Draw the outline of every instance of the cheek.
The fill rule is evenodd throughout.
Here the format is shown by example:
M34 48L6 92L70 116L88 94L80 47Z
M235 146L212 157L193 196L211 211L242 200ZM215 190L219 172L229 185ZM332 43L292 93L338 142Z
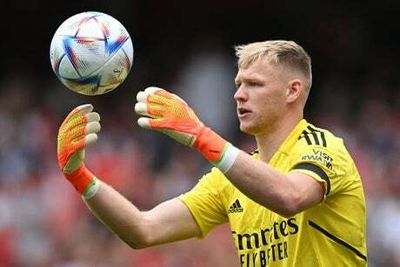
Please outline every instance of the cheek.
M268 97L261 99L260 97L260 100L258 104L257 114L256 115L260 122L260 124L264 124L263 125L267 124L271 125L274 121L280 118L281 116L285 111L284 100L281 96L277 95L269 97Z
M278 97L266 97L264 98L259 98L259 104L258 102L259 111L263 114L269 114L271 115L279 113L282 107L282 102L280 98Z
M255 128L261 129L269 126L275 123L273 122L277 120L282 116L282 114L285 110L285 99L283 94L276 90L277 91L269 91L268 93L264 92L259 94L253 94L249 97L252 104L252 110L254 116L251 123Z

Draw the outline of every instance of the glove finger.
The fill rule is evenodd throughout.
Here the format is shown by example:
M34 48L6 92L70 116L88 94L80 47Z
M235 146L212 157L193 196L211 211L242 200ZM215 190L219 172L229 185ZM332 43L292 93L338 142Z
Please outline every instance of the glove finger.
M57 138L57 150L60 154L64 149L67 149L73 146L74 140L81 138L85 133L83 124L78 125L74 125L74 127L70 127L69 126L69 124L66 124L65 127L60 127L59 132ZM68 128L66 129L67 126Z
M164 89L158 88L161 90L157 90L152 93L154 95L158 95L164 97L168 99L176 99L186 104L187 105L186 101L184 100L180 97L179 96Z
M97 133L93 132L91 132L91 133L75 137L72 141L71 144L74 152L85 149L86 147L91 145L95 143L96 142L98 138Z
M136 97L137 101L140 102L144 103L147 102L148 96L158 91L165 91L164 89L156 87L148 87L143 91L139 91Z
M156 92L155 94L164 96L165 97L169 99L175 99L182 102L187 105L187 104L182 98L175 94L167 91L165 89L164 92Z
M84 149L86 145L86 140L84 136L84 138L80 137L76 138L72 141L72 148L74 149L71 149L75 152L80 151L78 150L82 150Z
M83 104L85 105L81 105L73 109L67 116L64 120L60 128L63 128L64 125L68 124L73 116L76 116L77 113L84 115L92 111L93 110L93 106L90 104Z
M85 116L87 120L87 122L100 121L100 115L96 112L91 112L85 115Z
M136 103L135 106L135 112L139 115L148 116L152 118L154 118L162 116L165 109L161 106L160 105L151 103L152 104L140 103Z
M87 124L91 122L99 122L100 120L100 116L98 113L94 112L91 112L83 116L79 115L75 118L72 118L68 124L68 131L72 131L72 132L78 129L86 127Z
M160 118L155 118L155 119L143 117L142 117L138 119L137 123L138 123L140 127L147 129L162 130L166 128L167 126L167 125L164 119Z
M188 105L187 102L177 95L176 94L172 94L173 97L178 99L178 100L182 102L186 105Z
M134 108L136 113L139 115L142 115L149 116L148 112L147 111L147 104L142 102L137 102L139 103L136 103Z
M150 104L147 106L147 110L150 117L155 118L164 117L165 112L166 110L163 106L156 104Z
M96 133L89 133L91 134L87 134L84 139L85 145L85 146L89 146L94 144L97 141L98 137Z
M95 112L91 112L83 116L77 112L83 112L85 113L93 109L93 105L87 104L89 105L83 105L75 109L75 112L72 113L72 117L70 117L60 129L59 136L65 136L61 139L71 140L75 140L78 138L82 138L86 133L90 133L97 132L101 129L99 122L100 118L99 114ZM96 123L91 124L95 121Z
M71 119L74 115L75 117L78 112L79 114L79 110L76 108L72 110L63 121L60 127L60 131L66 127L67 127L67 126L71 120Z
M96 119L96 115L90 115L88 118L86 113L93 108L91 105L85 105L85 107L81 110L80 111L79 107L75 109L75 111L70 114L72 116L68 116L60 128L60 130L68 131L72 131L76 128L81 126L87 123L89 117L91 120ZM82 115L81 111L82 112L84 113ZM91 113L87 113L89 114L91 114Z
M143 117L140 117L137 122L140 127L147 129L161 130L163 127L163 119L155 119Z
M93 109L93 105L91 104L85 104L81 105L75 108L82 114L83 115L84 115L92 111Z
M100 131L101 127L100 123L97 121L92 121L94 122L89 122L85 127L85 134L88 135L94 133L98 133Z
M147 129L151 129L150 123L150 119L145 117L140 117L137 121L138 125L143 128Z
M187 103L181 98L180 97L165 90L161 90L163 91L157 91L154 93L148 96L148 102L152 103L153 104L157 104L164 107L161 109L164 109L168 107L172 107L174 109L173 110L177 111L176 107L177 108L187 108L189 107Z
M95 121L99 121L100 119L100 115L96 112L91 112L84 115L80 114L80 113L79 109L77 109L79 113L72 114L75 115L69 119L63 127L63 129L66 129L66 131L73 132L77 129L85 126L88 122ZM81 111L85 113L90 110L91 110L92 107L87 107L86 105L86 108ZM74 134L71 135L75 135L75 132Z

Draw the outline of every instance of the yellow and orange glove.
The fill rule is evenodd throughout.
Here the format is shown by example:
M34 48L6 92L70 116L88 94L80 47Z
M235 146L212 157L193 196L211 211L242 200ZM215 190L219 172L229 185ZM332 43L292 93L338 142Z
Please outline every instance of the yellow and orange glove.
M137 95L137 102L135 106L135 112L144 117L138 118L138 123L142 128L157 130L169 136L179 142L185 145L196 149L208 160L215 166L225 173L230 169L239 153L239 150L202 123L187 103L176 95L169 92L163 89L155 87L147 87L144 91L140 91Z
M93 106L89 104L85 104L77 107L71 111L60 126L57 139L57 154L59 166L66 178L85 199L88 199L94 196L98 190L100 185L96 178L86 167L84 163L85 155L85 148L97 141L97 134L101 127L99 122L100 118L99 114L95 112L92 112Z

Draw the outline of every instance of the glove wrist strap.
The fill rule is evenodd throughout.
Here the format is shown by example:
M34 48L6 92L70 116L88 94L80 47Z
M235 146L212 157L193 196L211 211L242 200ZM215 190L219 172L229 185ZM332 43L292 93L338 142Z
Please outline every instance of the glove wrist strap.
M71 173L64 173L65 177L69 180L76 190L82 195L96 183L95 176L88 170L84 164L82 164L78 169Z
M214 166L221 170L224 173L228 172L234 163L240 152L240 150L231 144L227 142L227 143L223 152L221 160L217 162L212 162Z
M83 194L82 195L83 198L87 200L92 198L92 197L96 195L100 188L101 183L100 182L98 179L94 178L93 182L90 183Z
M225 140L212 130L210 128L204 127L200 131L193 146L195 148L208 160L211 162L216 162L220 161L222 157L222 152L223 154L225 146L228 142Z
M193 147L200 151L203 156L208 160L216 167L220 169L225 174L231 167L239 154L240 150L228 142L212 130L210 128L204 127L200 132L195 143L194 143Z

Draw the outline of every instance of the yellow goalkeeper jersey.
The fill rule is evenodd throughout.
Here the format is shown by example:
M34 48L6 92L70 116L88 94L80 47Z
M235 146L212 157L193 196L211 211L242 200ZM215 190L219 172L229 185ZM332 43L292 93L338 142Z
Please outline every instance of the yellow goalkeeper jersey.
M283 217L258 204L249 198L232 185L222 172L215 168L201 178L196 186L190 191L179 197L188 207L197 223L203 238L214 226L229 222L241 266L251 267L256 266L303 266L310 267L319 266L328 267L349 266L367 266L366 232L366 206L362 183L356 167L345 147L342 140L326 130L318 128L309 123L305 120L301 120L271 159L269 165L284 173L295 171L302 172L323 183L325 188L325 197L321 203L289 218ZM259 160L259 156L256 151L252 156Z

